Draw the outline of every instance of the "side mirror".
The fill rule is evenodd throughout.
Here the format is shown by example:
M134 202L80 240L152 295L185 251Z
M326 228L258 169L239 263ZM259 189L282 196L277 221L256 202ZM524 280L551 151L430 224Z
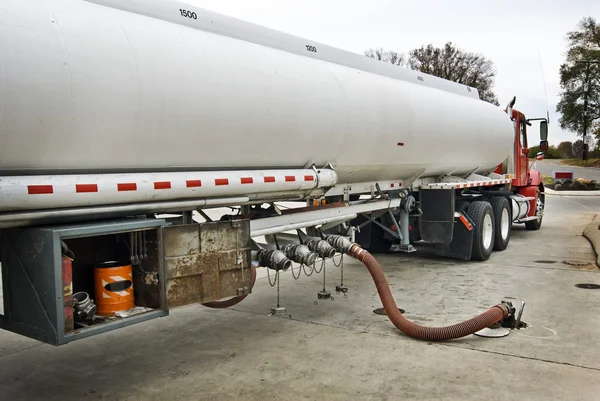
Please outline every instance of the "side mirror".
M539 152L538 154L537 152L536 159L536 160L540 161L544 159L544 154L543 152Z
M544 120L543 120L541 121L540 122L540 139L541 141L545 142L547 141L548 133L548 122Z
M540 146L539 146L541 151L544 152L548 149L548 142L547 140L543 140L540 142Z

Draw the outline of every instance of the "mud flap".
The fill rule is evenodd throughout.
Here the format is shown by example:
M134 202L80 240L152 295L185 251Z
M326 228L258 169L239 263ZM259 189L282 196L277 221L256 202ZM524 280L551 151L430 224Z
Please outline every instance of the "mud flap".
M421 189L419 193L420 207L423 213L419 223L419 229L421 237L424 241L435 243L449 243L453 240L454 224L455 200L455 189Z
M465 213L460 213L460 216L456 218L456 221L454 225L453 238L450 243L442 244L436 244L435 250L436 254L440 256L463 260L467 261L471 259L472 248L473 244L473 222Z

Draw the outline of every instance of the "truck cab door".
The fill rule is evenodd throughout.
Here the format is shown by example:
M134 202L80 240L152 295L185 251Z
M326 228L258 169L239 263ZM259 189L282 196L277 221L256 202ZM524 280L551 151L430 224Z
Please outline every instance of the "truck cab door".
M516 146L515 152L516 166L515 172L518 186L523 186L528 184L528 153L529 151L527 137L527 125L523 117L521 115L517 123L518 135L515 142Z

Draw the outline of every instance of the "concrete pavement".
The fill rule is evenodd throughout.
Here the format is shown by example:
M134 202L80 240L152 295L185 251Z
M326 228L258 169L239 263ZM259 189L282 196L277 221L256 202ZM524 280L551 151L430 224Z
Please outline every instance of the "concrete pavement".
M470 337L444 343L429 343L410 339L398 332L386 318L371 312L381 306L368 272L355 260L344 260L344 282L350 289L348 299L335 295L335 301L323 301L315 306L316 292L322 288L322 277L318 274L295 281L289 271L282 275L281 302L292 315L292 319L265 316L275 304L275 292L262 273L253 294L232 310L210 310L197 305L173 310L172 315L56 348L0 331L0 399L23 400L107 399L112 400L229 400L235 398L251 400L275 399L380 400L417 399L480 400L484 398L538 400L597 400L600 393L600 349L597 345L600 328L600 291L575 288L578 283L600 283L600 270L591 263L595 258L588 242L581 235L584 228L600 210L598 197L549 197L542 229L535 233L515 225L508 250L495 253L487 263L468 263L435 257L430 246L419 246L418 253L378 255L400 307L405 308L407 317L424 325L450 324L468 318L503 299L528 301L523 319L532 326L501 339ZM339 267L326 269L329 290L340 281ZM579 267L562 263L569 258L591 262Z

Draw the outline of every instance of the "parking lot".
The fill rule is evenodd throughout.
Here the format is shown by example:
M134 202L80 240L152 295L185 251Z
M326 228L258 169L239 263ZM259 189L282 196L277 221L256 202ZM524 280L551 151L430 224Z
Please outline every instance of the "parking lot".
M319 399L334 400L459 399L512 398L530 400L578 399L593 400L600 394L600 349L597 345L600 328L600 290L579 289L575 283L600 283L600 271L593 263L594 253L581 232L600 210L600 198L549 196L541 231L530 232L516 225L507 251L494 253L486 263L468 263L435 257L431 247L421 245L417 253L378 255L397 302L409 319L424 325L445 325L462 321L503 300L527 301L523 319L531 327L498 339L471 336L438 344L414 340L403 335L385 317L372 312L381 305L368 271L357 261L344 258L344 282L349 288L348 299L334 293L335 300L321 300L315 306L318 291L322 289L322 273L295 280L290 271L281 275L281 303L292 317L267 317L277 298L262 268L252 295L230 310L210 310L199 305L172 310L170 316L56 347L0 331L0 400L75 400L79 399L142 400ZM332 291L340 280L340 268L327 265L326 287ZM591 262L581 266L565 265L565 259Z

